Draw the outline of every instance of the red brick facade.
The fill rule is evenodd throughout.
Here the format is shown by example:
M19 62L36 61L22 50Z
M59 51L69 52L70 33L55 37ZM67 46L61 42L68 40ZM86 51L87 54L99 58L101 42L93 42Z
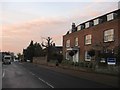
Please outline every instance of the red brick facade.
M85 59L85 51L88 51L94 47L92 46L99 44L97 45L101 45L98 43L101 43L103 45L108 45L109 43L109 47L108 48L112 50L114 50L116 46L118 46L120 43L120 20L119 16L120 16L118 12L120 11L120 10L117 10L109 13L116 13L116 17L113 19L109 21L107 21L107 20L103 22L96 25L92 25L91 27L85 28L81 30L77 31L77 27L79 26L74 26L76 27L76 31L75 31L71 33L69 33L63 36L63 55L66 59L66 52L68 52L69 48L74 48L72 49L77 48L78 52L79 50L78 61L84 61ZM114 40L109 42L104 42L104 32L107 30L109 30L112 29L114 30ZM85 36L87 35L91 35L92 36L91 43L92 44L86 45L85 44ZM66 41L69 40L70 40L70 46L71 47L66 47ZM107 17L108 14L104 14L106 15L101 16L89 21L86 21L88 22L92 21L98 18L100 18L104 16L105 17ZM76 36L78 39L78 45L76 48L75 44L75 40ZM87 23L86 22L84 23L83 24Z

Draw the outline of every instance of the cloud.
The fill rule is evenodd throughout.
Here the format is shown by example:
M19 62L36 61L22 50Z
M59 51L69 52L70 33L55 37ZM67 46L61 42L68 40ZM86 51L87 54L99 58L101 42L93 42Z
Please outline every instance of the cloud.
M33 40L41 43L41 37L49 37L47 36L53 37L54 42L60 44L62 43L57 40L60 40L63 33L64 33L65 27L64 27L67 21L68 20L57 18L58 19L50 18L41 18L43 19L32 20L28 22L20 24L14 24L8 25L4 24L2 30L2 42L3 50L7 50L16 52L17 51L21 52L23 48L27 47L28 43L29 45L30 40ZM15 49L16 47L16 51Z
M18 18L15 22L17 23L13 23L9 22L10 21L6 19L3 21L7 21L10 23L3 23L2 26L2 42L3 50L8 51L21 52L24 47L25 49L28 45L30 41L31 40L35 40L33 41L41 43L42 41L41 37L47 37L49 36L53 38L53 40L56 44L57 45L62 45L62 37L71 27L71 23L74 22L78 24L79 24L86 21L98 16L101 15L107 11L109 12L110 11L116 8L115 4L111 3L99 3L95 2L94 3L86 4L84 7L80 8L76 8L71 10L69 15L62 17L61 16L59 17L55 16L51 17L47 17L47 18L43 16L36 19L25 20L24 22L17 22ZM105 7L107 8L104 8Z
M75 23L76 21L78 25L79 24L92 19L105 14L112 11L116 10L118 7L118 6L117 2L90 2L88 3L89 2L85 3L84 8L81 8L80 10L80 8L73 10L73 12L71 16L72 17L74 17L71 19L75 20Z

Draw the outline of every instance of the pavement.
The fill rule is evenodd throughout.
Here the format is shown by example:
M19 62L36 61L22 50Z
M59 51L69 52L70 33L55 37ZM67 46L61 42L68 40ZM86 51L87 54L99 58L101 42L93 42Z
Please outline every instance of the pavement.
M39 67L45 68L58 72L68 74L72 76L74 76L86 79L101 83L107 85L114 86L112 87L120 88L119 85L120 83L119 82L120 80L118 76L116 76L104 74L92 72L87 72L84 70L80 70L82 71L78 70L80 71L76 70L62 68L58 66L54 66L44 65L40 65L34 64L37 65Z

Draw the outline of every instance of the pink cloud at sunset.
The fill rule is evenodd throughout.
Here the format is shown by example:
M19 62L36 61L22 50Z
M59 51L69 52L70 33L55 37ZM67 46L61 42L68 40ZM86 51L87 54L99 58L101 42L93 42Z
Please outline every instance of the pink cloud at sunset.
M23 49L23 46L21 47L21 43L23 45L24 45L24 47L26 47L30 41L31 40L37 41L37 42L41 43L41 37L44 36L42 37L47 37L49 36L53 38L58 38L54 40L56 41L61 39L60 35L61 37L64 31L65 34L64 29L66 28L62 29L59 27L63 27L65 25L66 21L62 20L56 20L50 19L52 20L46 19L48 20L44 19L45 20L41 19L43 20L39 19L41 20L33 20L29 22L21 24L7 25L3 25L2 31L3 35L2 33L3 38L2 36L3 42L2 40L3 50L10 49L8 50L13 51L16 49L14 48L16 47L12 46L14 42L15 46L20 47ZM56 43L60 45L61 43L62 42L58 43L60 42ZM57 34L58 36L55 35Z
M100 3L96 2L92 3L87 3L81 2L83 3L47 3L47 6L46 3L22 3L3 3L6 5L3 9L2 20L3 21L0 25L2 25L2 51L12 51L16 53L21 52L22 54L22 49L27 47L31 40L41 43L44 40L40 37L52 37L54 42L57 45L62 45L62 36L65 35L68 30L71 29L71 23L73 22L77 23L75 24L77 25L88 20L104 14L109 11L117 9L117 3ZM107 6L106 7L106 8L103 7Z

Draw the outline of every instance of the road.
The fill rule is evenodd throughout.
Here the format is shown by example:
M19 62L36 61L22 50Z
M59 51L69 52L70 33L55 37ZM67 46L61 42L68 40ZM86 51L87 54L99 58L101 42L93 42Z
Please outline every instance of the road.
M89 80L77 77L72 76L67 74L65 74L58 72L45 68L36 66L35 64L27 63L23 63L15 62L17 63L13 63L10 65L3 65L2 71L3 69L2 78L2 84L3 82L2 87L5 88L112 88L112 87L107 85L96 82Z

